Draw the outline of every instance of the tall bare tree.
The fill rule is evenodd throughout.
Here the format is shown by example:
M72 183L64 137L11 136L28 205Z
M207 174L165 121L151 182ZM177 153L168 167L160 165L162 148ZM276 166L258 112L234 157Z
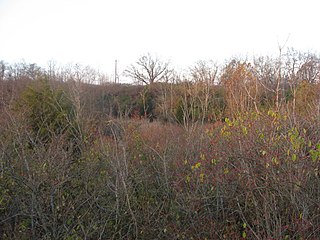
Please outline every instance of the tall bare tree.
M140 57L136 63L131 65L126 71L125 69L125 75L126 75L134 80L135 82L143 84L150 85L156 82L163 81L167 80L166 79L166 75L171 74L171 72L169 68L169 62L163 62L159 59L156 57L151 56L151 54L147 54L147 55Z

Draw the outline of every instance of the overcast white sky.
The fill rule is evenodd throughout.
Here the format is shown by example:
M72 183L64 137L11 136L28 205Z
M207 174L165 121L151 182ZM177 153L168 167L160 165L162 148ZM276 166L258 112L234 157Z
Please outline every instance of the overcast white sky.
M24 59L28 63L36 63L43 66L50 60L54 60L61 64L72 62L86 64L99 68L105 72L112 73L114 66L114 60L118 58L120 70L134 62L142 55L149 52L158 56L163 59L169 59L173 64L182 68L192 65L196 61L201 59L222 62L234 56L268 55L277 53L278 43L283 44L290 35L287 45L303 51L310 51L320 52L320 33L319 28L320 4L319 0L189 0L35 0L0 0L0 59L9 62L15 62Z

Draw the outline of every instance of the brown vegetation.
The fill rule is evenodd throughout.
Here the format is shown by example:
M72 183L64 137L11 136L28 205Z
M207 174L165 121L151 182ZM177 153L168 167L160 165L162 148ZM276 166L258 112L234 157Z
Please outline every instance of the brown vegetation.
M53 66L46 70L26 63L11 65L1 62L0 149L0 239L9 239L316 239L320 234L320 84L319 80L320 60L316 55L298 53L291 50L277 59L261 58L252 61L232 60L224 68L210 62L199 62L184 75L180 76L159 60L153 62L151 56L140 59L138 63L155 64L159 77L140 80L148 84L136 85L111 84L104 81L105 77L88 67L75 66L58 70ZM128 71L140 77L139 68L133 65Z

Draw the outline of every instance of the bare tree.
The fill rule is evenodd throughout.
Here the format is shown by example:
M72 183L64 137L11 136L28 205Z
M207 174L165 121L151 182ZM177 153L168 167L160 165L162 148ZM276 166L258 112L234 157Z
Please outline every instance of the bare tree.
M153 83L165 80L166 78L165 76L171 73L169 69L169 62L163 62L157 58L152 56L148 54L139 58L136 64L132 64L125 72L126 75L131 78L138 83L149 85L153 84Z
M215 83L217 79L218 67L216 64L211 61L210 62L204 61L198 61L190 70L191 76L194 83L195 83L194 88L197 99L199 103L199 106L201 110L200 119L201 117L201 121L203 124L205 120L208 116L210 103L213 100L211 96L213 92L213 86Z
M254 59L253 62L254 75L258 78L259 85L263 87L260 89L261 93L261 105L267 108L270 107L274 105L273 99L275 99L275 87L277 79L277 73L276 60L270 57L266 56L267 57L259 57Z
M217 78L218 67L217 64L212 61L205 61L201 60L197 62L196 63L190 70L191 75L194 82L204 82L210 85L212 85L216 82Z
M304 80L312 84L319 82L320 76L320 61L319 57L313 54L307 53L303 56L304 63L300 68L297 74L301 80Z
M293 49L289 49L285 55L286 56L285 63L285 73L284 75L286 79L286 87L290 89L289 96L289 100L291 100L292 112L295 121L296 113L296 106L301 104L301 98L304 99L303 94L309 92L309 96L304 97L309 97L309 101L302 101L304 104L309 105L312 100L315 94L310 87L315 84L319 78L319 58L313 54L307 53L302 53L297 51ZM299 108L300 112L302 110L300 106ZM298 96L298 101L296 100Z

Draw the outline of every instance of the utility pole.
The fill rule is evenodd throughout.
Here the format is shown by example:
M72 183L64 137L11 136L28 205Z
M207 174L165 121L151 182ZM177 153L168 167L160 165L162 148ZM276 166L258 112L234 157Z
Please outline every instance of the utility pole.
M118 61L116 59L115 61L115 76L114 81L115 83L119 83L119 77L117 71L117 65Z

